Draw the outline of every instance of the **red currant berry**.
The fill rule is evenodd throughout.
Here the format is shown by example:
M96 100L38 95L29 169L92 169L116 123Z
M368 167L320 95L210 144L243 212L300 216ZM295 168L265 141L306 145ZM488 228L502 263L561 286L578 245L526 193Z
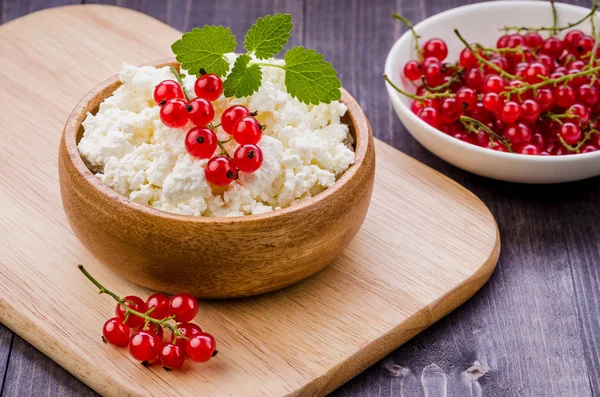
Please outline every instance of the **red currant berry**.
M544 54L540 54L538 57L538 62L542 63L547 69L548 71L552 71L556 68L553 67L556 65L554 60L549 56Z
M191 323L182 323L177 326L178 332L189 339L191 337L197 334L202 333L202 329L195 324ZM179 346L184 349L188 339L183 338L177 338L177 340L174 339L174 334L171 338L171 342Z
M499 94L491 92L484 95L482 101L484 108L491 112L495 113L500 111L503 105L503 101Z
M565 142L570 145L575 145L581 140L582 136L581 129L576 124L569 122L564 122L560 128L560 135Z
M410 108L411 110L414 114L418 114L418 113L421 109L425 107L425 104L422 102L418 100L414 100L411 104Z
M164 80L156 86L153 95L153 97L156 103L161 106L168 101L172 99L183 99L184 97L182 89L178 82L171 80Z
M404 74L406 78L412 81L419 80L424 73L423 66L418 61L412 60L408 62L407 62L404 68Z
M123 298L126 305L130 308L139 312L143 313L147 310L145 302L140 298L136 296L127 296ZM145 320L141 317L134 315L130 313L126 322L127 325L132 328L136 328L142 325ZM123 321L125 318L125 314L126 310L121 304L117 304L115 309L115 313L118 318Z
M464 48L461 52L459 56L459 62L462 67L466 69L470 69L474 68L478 66L478 60L468 48Z
M563 107L569 107L574 103L575 99L575 93L572 87L568 86L564 86L560 85L562 86L557 87L554 94L555 100L556 105Z
M564 39L564 43L567 50L572 53L576 53L577 49L577 45L579 41L584 35L585 34L581 31L576 29L570 31L565 35Z
M595 41L593 37L586 35L582 36L577 43L576 48L576 55L581 57L582 56L587 54L591 52L594 47L595 43Z
M556 37L549 37L544 41L539 53L547 55L553 59L557 59L562 53L564 48L563 41Z
M215 113L213 105L207 100L203 98L195 98L188 102L186 108L188 112L188 116L190 121L194 124L198 126L202 126L206 125L212 121Z
M160 110L160 118L164 125L171 128L179 128L184 126L188 121L188 113L186 107L186 103L181 99L173 99L168 101L164 104Z
M237 175L237 170L233 161L229 158L225 156L218 156L210 159L205 169L205 175L207 180L212 184L218 186L226 186L236 179Z
M441 122L440 114L439 114L438 110L432 107L427 106L420 110L417 115L420 118L428 124L435 128L438 128Z
M507 126L504 131L504 137L510 141L514 146L519 146L527 144L532 141L532 131L527 125L520 123Z
M484 124L488 124L487 123L492 121L492 114L488 111L485 108L482 103L477 103L475 107L475 108L472 109L468 111L469 116L479 121Z
M149 323L147 329L148 330L155 334L161 342L162 342L164 335L164 331L162 327L160 325L152 323Z
M442 122L447 123L451 123L455 122L459 120L462 113L462 110L455 98L446 98L441 104L439 112L440 116Z
M169 316L175 316L175 320L178 322L187 322L195 318L198 312L198 303L195 297L189 294L181 293L172 296L169 303Z
M231 135L233 133L233 129L236 122L243 118L250 116L251 112L244 106L240 105L233 105L226 109L223 113L221 117L221 126L225 132Z
M500 117L505 123L510 124L516 122L519 118L521 114L521 109L518 103L513 101L508 101L504 103L504 104L500 112Z
M177 345L167 344L163 346L163 347L160 353L160 359L163 366L170 369L179 369L184 364L186 356L185 353L185 349Z
M576 95L577 101L587 106L593 106L597 104L599 97L599 92L596 86L591 86L588 84L583 84L577 88Z
M543 77L547 77L549 75L549 71L543 63L539 62L531 63L525 71L524 77L525 81L531 84L535 84L542 81Z
M468 88L479 91L481 90L484 77L483 72L478 68L473 68L468 70L464 76L465 81Z
M122 347L126 346L129 342L130 334L130 328L127 324L123 324L121 319L115 317L107 320L103 326L103 336L107 342L116 346Z
M531 143L538 147L540 150L547 147L547 140L543 134L539 133L535 133L534 135Z
M162 348L162 344L157 335L148 330L139 330L133 334L129 342L129 352L137 361L148 362L157 358Z
M539 155L541 151L540 150L536 145L532 144L526 144L519 149L519 153L521 154L530 155Z
M582 154L583 153L589 153L593 152L598 151L598 149L597 147L593 145L588 143L588 144L583 145L580 150Z
M257 144L260 140L262 136L262 128L258 121L251 116L247 116L242 118L235 123L232 134L236 142L240 144Z
M491 93L489 92L497 93L501 93L506 85L506 82L504 78L498 75L489 75L484 78L482 89L483 93Z
M544 40L543 39L537 32L528 32L524 37L524 42L526 46L532 49L535 49L541 46Z
M576 60L571 62L567 65L567 69L577 69L582 70L586 65L586 63L581 60Z
M464 110L469 110L475 108L477 101L477 95L475 91L471 89L466 87L461 87L456 94L456 100Z
M185 140L186 149L189 154L200 159L207 159L212 157L218 145L218 139L215 132L205 127L194 127L188 131Z
M233 157L235 165L239 170L243 172L250 173L255 172L262 165L263 161L263 157L261 149L257 146L252 144L243 144L238 147L235 152Z
M575 77L572 77L570 81L569 80L568 85L574 88L576 88L586 83L586 77L584 76L579 76ZM581 69L570 69L567 71L567 75L572 75L576 74L581 73Z
M590 113L588 109L584 106L580 104L573 104L566 112L574 116L576 117L568 120L580 126L587 124L590 120Z
M223 91L223 82L217 75L213 74L203 74L197 78L194 86L194 90L197 96L197 97L205 99L209 101L214 101L220 97Z
M523 123L528 124L532 124L536 122L539 117L541 113L541 108L539 104L534 100L530 99L525 99L521 105L521 114L520 119Z
M507 43L506 43L508 48L515 48L519 46L523 46L525 41L523 36L519 34L513 34L508 37Z
M424 75L426 83L431 87L435 87L444 83L444 78L441 64L433 63L426 67Z
M169 299L166 295L158 293L149 296L146 301L146 310L153 309L149 316L156 319L161 320L168 316L168 311Z
M510 37L510 35L506 34L501 36L500 36L497 41L496 46L498 48L506 48L508 44L508 41Z
M202 332L202 333L192 336L187 342L186 347L186 351L187 355L192 361L199 362L206 362L210 360L215 353L216 349L216 342L214 338L210 334Z
M542 88L537 91L535 98L538 103L540 107L541 112L546 112L550 110L554 105L554 92L550 89L546 89Z
M434 57L441 61L442 61L448 56L448 51L446 43L442 39L434 38L427 41L423 46L423 57Z
M494 65L503 70L507 70L509 66L507 59L503 57L499 57L497 56L490 59L489 62ZM485 64L484 70L486 74L498 75L498 72L489 66Z
M424 69L425 69L431 65L438 65L441 69L442 64L440 60L434 57L426 57L424 60L422 65Z

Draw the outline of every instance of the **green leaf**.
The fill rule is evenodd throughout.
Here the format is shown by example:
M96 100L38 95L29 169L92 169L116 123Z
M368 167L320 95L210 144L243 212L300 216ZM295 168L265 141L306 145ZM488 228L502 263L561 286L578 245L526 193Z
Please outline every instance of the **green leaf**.
M288 92L291 96L296 98L301 102L308 104L330 103L331 101L341 99L341 82L336 76L337 73L330 63L323 60L323 56L314 50L308 50L303 47L295 47L286 52L284 59L286 63L283 67L286 71L285 80L285 84Z
M257 59L266 59L272 57L282 51L289 39L293 25L291 14L276 14L274 15L267 15L263 18L259 18L247 33L245 37L244 46L249 53L254 52Z
M224 95L227 97L235 97L240 98L251 95L258 90L262 82L262 71L258 65L248 65L252 58L248 55L244 54L237 57L231 72L224 82Z
M213 73L221 76L225 76L229 69L229 64L223 54L233 52L237 44L234 36L229 29L222 26L212 26L206 25L201 28L195 28L191 31L184 34L181 39L176 41L172 46L172 50L176 56L176 59L182 64L182 68L186 70L191 74L199 74L200 69L204 69L208 73Z

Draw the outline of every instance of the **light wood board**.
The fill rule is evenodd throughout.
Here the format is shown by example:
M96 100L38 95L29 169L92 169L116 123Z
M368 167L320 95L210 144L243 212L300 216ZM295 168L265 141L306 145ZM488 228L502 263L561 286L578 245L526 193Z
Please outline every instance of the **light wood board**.
M51 9L29 15L0 27L0 103L2 126L0 133L0 320L46 354L103 395L160 395L239 396L324 395L361 371L468 299L487 281L498 259L500 244L496 223L487 208L472 194L445 177L377 140L377 171L372 203L363 228L345 252L331 265L308 280L282 291L254 298L201 303L197 322L218 338L219 355L207 365L188 365L181 371L164 372L160 367L143 368L124 351L99 342L101 325L112 313L114 304L107 296L98 296L94 287L80 274L75 265L82 262L104 285L122 295L136 293L146 297L148 291L122 280L98 262L82 247L71 231L61 208L57 171L57 148L64 120L80 98L96 84L116 73L122 61L139 64L170 57L170 44L178 37L179 32L143 14L115 7L86 5Z

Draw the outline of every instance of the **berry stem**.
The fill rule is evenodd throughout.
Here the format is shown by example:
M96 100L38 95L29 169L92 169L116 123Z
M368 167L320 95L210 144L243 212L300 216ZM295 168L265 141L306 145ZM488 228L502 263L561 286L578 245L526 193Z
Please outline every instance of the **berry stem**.
M600 133L600 131L597 130L593 128L590 128L585 134L584 138L576 145L572 146L565 142L562 136L558 135L559 140L563 146L564 147L569 151L578 153L580 152L580 148L589 140L594 133Z
M468 42L463 38L458 29L454 29L454 33L456 34L459 39L474 56L480 62L491 68L497 72L505 78L512 80L521 80L520 76L516 76L506 72L502 69L496 65L490 62L476 52Z
M229 158L231 159L231 157L226 149L225 150L224 143L226 143L232 140L230 138L229 140L223 141L217 140L218 145L221 150L221 151L220 155L224 155Z
M391 82L391 81L387 75L383 75L384 80L397 91L403 95L412 99L417 100L423 102L424 100L436 98L444 98L453 97L456 95L453 93L446 92L440 93L427 93L426 95L420 96L413 94L407 93L409 92L404 91Z
M551 35L554 36L557 34L557 24L558 26L557 17L557 13L555 5L554 0L550 0L551 7L552 11L553 19L553 23L551 31Z
M505 26L501 29L507 32L512 30L519 31L530 31L535 32L548 31L553 33L554 35L561 31L569 29L578 25L584 22L589 18L593 17L598 7L598 0L594 0L593 5L589 13L578 21L570 23L564 26L560 27L556 27L556 11L554 7L554 2L550 1L553 8L553 13L554 25L550 27L544 27L530 28L522 26Z
M421 50L420 51L419 41L418 41L421 37L421 36L417 34L415 30L413 25L410 22L410 21L401 15L396 13L392 13L392 17L393 17L403 22L408 28L412 33L413 36L415 40L415 50L417 54L419 61L422 62L423 60L423 56Z
M506 147L509 152L513 152L510 143L504 138L492 131L489 127L477 120L468 116L462 115L460 117L460 121L467 130L476 133L481 133L475 128L472 127L475 126L484 131L489 135L501 143Z
M587 70L572 74L568 74L558 78L554 79L545 78L544 81L534 84L526 84L522 87L518 87L504 92L508 99L515 94L520 95L525 92L529 90L534 90L534 92L538 89L547 85L555 85L559 83L571 81L573 79L577 77L593 74L600 71L600 66L598 66Z
M148 315L156 308L151 308L148 312L144 313L135 310L126 305L126 300L125 300L103 286L85 269L83 265L79 264L78 269L99 289L99 293L109 295L115 299L125 310L125 319L131 314L143 318L145 321L145 328L149 322L159 325L164 328L171 330L176 337L181 337L187 339L177 328L178 322L174 325L167 323L175 318L173 316L167 317L161 320L155 319Z
M180 85L184 94L185 97L188 102L190 101L190 96L188 92L183 83L183 81L181 77L181 75L175 68L171 66L170 69L173 74Z

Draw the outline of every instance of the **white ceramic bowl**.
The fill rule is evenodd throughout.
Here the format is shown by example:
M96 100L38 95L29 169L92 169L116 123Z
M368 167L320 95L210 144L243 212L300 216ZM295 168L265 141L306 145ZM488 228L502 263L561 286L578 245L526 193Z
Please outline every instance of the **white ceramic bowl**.
M556 183L579 180L600 175L600 151L595 152L561 156L537 156L498 152L466 143L445 134L432 127L417 117L409 108L411 101L386 84L390 99L399 117L412 136L425 147L439 157L452 164L467 171L490 178L512 182L529 183ZM458 28L464 38L470 42L478 42L486 46L493 46L501 33L498 29L506 25L515 25L532 27L552 25L552 16L550 4L544 1L494 1L459 7L433 16L416 25L415 29L421 37L420 44L433 37L443 38L448 45L449 52L448 61L454 62L463 46L453 32L453 28ZM396 85L410 92L414 92L414 86L402 76L404 64L411 59L415 59L414 39L408 30L393 46L386 59L385 72ZM589 13L589 9L565 4L556 4L559 26L575 21ZM581 30L589 32L589 22L578 26ZM597 19L596 26L600 25Z

